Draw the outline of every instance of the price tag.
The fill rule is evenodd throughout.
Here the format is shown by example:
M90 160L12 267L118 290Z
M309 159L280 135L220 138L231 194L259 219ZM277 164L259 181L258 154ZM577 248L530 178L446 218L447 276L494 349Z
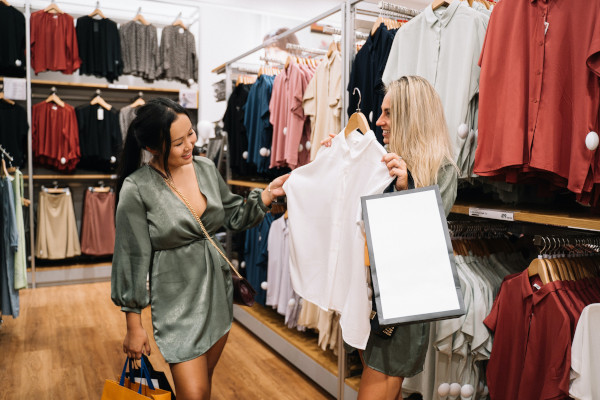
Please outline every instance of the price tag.
M128 85L118 84L108 84L108 88L113 89L122 89L126 90L128 89Z
M100 120L104 120L104 109L101 107L100 106L97 110L97 120L102 121Z
M476 208L469 208L469 215L475 217L487 218L492 219L507 221L514 221L514 212L510 211L499 210Z

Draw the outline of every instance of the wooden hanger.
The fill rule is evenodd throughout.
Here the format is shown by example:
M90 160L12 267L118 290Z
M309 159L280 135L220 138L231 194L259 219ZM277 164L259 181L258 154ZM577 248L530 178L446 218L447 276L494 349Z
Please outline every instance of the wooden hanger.
M111 110L112 109L112 105L108 104L101 96L99 92L100 91L97 91L97 95L90 101L90 105L99 105L105 109L107 110Z
M356 112L351 115L349 120L345 128L344 127L344 132L346 137L353 131L358 129L363 134L367 133L370 129L368 121L364 114L360 110L360 104L362 99L360 91L358 88L354 88L353 93L354 95L358 90L359 99Z
M70 191L68 187L60 188L58 187L56 183L55 182L55 186L52 188L48 188L44 186L41 187L43 191L52 194L58 194L67 193Z
M380 26L384 21L384 19L380 16L379 16L374 23L371 30L371 36L373 36L376 32Z
M434 11L438 9L443 6L444 6L448 7L452 1L451 0L445 1L447 0L435 0L432 4L432 10Z
M328 51L326 57L329 58L330 58L333 53L333 52L337 50L337 46L335 42L336 41L332 41L329 46Z
M283 217L284 217L285 220L289 219L288 218L288 210L286 210Z
M145 101L143 98L143 93L139 91L138 96L130 105L130 107L135 108L143 105L147 103Z
M1 3L5 5L10 7L11 6L8 1L4 0L0 0L0 4Z
M54 90L49 97L45 100L46 103L53 102L59 106L64 108L65 104L59 97L58 94L57 96Z
M15 103L14 101L6 97L3 91L1 91L0 94L0 100L1 100L11 105L14 105Z
M139 22L144 25L150 25L150 23L145 19L141 13L141 7L139 7L136 15L133 19L133 21Z
M551 280L547 267L543 260L540 256L532 261L528 267L528 276L531 277L537 275L539 276L543 284L548 284Z
M1 160L2 168L2 176L4 177L8 177L9 175L9 174L6 167L6 163L4 158L3 156Z
M52 3L44 9L44 12L46 12L54 14L64 14L64 13L58 6L53 0Z
M106 19L106 18L101 10L100 11L99 5L99 1L96 2L96 7L88 16L92 18L96 16L100 16L102 19Z
M180 12L173 23L172 22L172 26L178 26L184 29L185 30L187 29L183 22L182 22L180 18L182 14L181 12Z

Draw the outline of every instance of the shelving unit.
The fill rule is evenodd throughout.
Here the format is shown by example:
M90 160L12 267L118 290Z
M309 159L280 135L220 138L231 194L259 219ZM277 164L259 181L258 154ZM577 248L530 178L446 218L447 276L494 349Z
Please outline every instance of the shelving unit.
M163 93L174 94L178 94L180 89L174 89L156 88L144 86L134 86L114 84L86 83L67 82L63 81L44 80L32 79L31 82L32 85L39 85L63 87L80 88L102 89L113 90L138 91ZM0 77L0 82L4 81L2 77Z

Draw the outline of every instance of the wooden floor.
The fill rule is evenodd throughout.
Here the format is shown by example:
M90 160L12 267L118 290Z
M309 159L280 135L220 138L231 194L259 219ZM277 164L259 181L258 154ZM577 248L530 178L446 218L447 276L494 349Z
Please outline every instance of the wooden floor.
M125 359L122 350L122 342L125 332L125 317L110 300L110 282L99 283L21 290L20 295L21 314L16 320L4 315L4 324L0 326L0 400L100 399L105 378L116 379L120 373ZM213 384L213 399L291 399L333 399L331 397L257 338L235 322L223 355L216 369ZM172 380L169 370L153 340L150 359L155 369L165 371L172 385ZM152 335L149 308L143 312L143 325Z

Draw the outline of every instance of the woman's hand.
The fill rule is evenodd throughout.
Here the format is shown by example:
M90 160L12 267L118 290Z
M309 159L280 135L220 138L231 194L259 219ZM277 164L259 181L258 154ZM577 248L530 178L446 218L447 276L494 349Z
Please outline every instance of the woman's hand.
M336 135L337 134L330 133L329 135L330 137L321 141L320 144L325 147L330 147L331 145L332 140Z
M408 176L407 165L405 161L400 156L395 153L389 153L383 156L382 160L386 165L389 171L390 176L396 177L396 182L395 186L397 191L406 190L408 187Z
M129 358L136 359L141 359L142 352L143 353L150 355L151 350L148 336L146 330L142 327L140 315L132 312L127 312L127 332L123 344L123 350Z
M284 196L285 192L282 186L288 178L289 178L290 174L286 174L275 179L268 185L267 189L263 190L261 195L263 202L268 207L276 197Z

